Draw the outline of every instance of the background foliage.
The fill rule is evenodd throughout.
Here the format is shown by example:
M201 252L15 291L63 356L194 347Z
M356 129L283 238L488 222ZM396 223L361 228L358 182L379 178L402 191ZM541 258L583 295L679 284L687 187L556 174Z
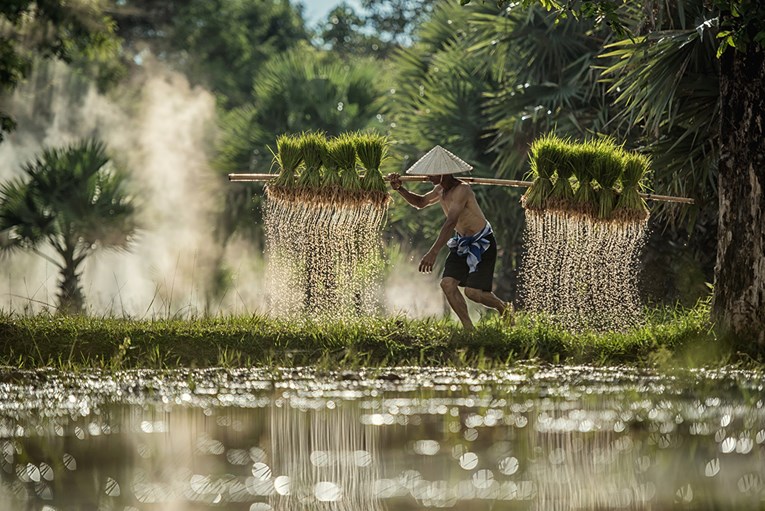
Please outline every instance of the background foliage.
M653 185L657 192L695 197L697 205L691 208L653 206L652 234L645 251L646 290L651 300L693 302L708 291L704 283L712 280L716 226L716 185L719 49L761 41L762 33L730 20L762 16L760 4L746 0L705 2L701 0L584 1L563 18L547 11L565 6L554 0L515 3L490 1L362 0L360 10L341 3L317 26L307 26L300 4L283 0L169 0L107 0L100 10L88 1L11 1L0 8L0 93L9 94L39 59L62 59L102 90L123 86L152 60L188 75L189 80L214 92L218 100L218 135L211 147L212 179L224 182L226 172L267 171L271 164L270 148L280 134L319 129L331 136L345 131L372 129L390 137L393 152L383 171L402 171L434 145L441 144L475 166L475 175L519 179L528 174L527 151L531 141L549 131L579 140L610 134L629 148L650 154L654 162ZM515 277L522 260L523 213L518 201L523 189L476 187L479 200L500 239L499 296L512 298ZM222 246L237 232L262 249L257 188L227 186L220 199L217 238ZM427 250L443 219L439 207L417 212L397 199L390 213L388 241L415 251ZM12 128L13 118L2 116L0 134ZM594 25L593 13L607 22Z

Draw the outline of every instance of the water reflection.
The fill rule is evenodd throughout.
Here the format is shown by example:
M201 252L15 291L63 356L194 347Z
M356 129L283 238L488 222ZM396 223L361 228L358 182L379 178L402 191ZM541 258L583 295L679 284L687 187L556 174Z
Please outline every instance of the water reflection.
M2 372L0 381L0 509L103 510L394 510L445 508L467 510L556 509L762 509L765 505L765 417L762 374L735 370L684 371L666 375L614 368L522 366L513 370L491 373L403 367L375 378L370 374L321 375L308 371L217 370L71 375L49 372Z
M276 399L270 407L270 429L273 472L263 463L253 467L253 474L262 481L274 481L269 505L277 511L327 509L342 511L365 510L373 511L382 509L373 486L379 478L377 427L361 420L363 416L358 401L337 399L325 399L319 395L313 396L286 393Z

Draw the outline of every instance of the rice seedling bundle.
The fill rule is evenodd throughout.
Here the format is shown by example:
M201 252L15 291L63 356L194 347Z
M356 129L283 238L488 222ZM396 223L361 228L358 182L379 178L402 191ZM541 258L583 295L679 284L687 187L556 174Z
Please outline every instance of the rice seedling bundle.
M574 194L575 209L582 214L593 215L595 211L596 201L596 195L592 183L593 178L592 171L596 155L596 150L591 143L576 144L572 150L571 159L571 170L577 182L577 188Z
M557 144L553 153L555 157L555 164L556 178L548 200L550 208L561 210L570 210L574 197L574 191L571 185L570 180L573 170L573 156L576 146L566 141L561 141Z
M287 189L291 189L295 187L296 183L296 172L303 158L301 150L300 140L296 136L284 134L277 137L277 153L273 153L274 161L279 168L279 173L272 183L273 185Z
M361 180L361 186L364 191L377 192L387 194L387 186L380 170L381 163L386 154L386 138L377 134L361 134L356 139L356 149L358 157L364 169L364 175Z
M325 158L326 148L326 141L323 134L311 132L306 132L301 135L299 139L301 152L304 160L304 167L298 180L298 187L307 193L317 190L322 186L322 178L321 169Z
M336 150L335 146L337 143L336 139L325 141L324 164L324 171L322 184L322 188L329 193L336 193L341 187L340 168L338 163L333 156Z
M644 179L650 167L650 159L646 156L635 153L628 153L624 159L624 166L621 180L622 191L615 208L618 212L619 216L626 220L635 219L642 220L646 218L648 214L648 210L646 202L640 195L644 188Z
M612 150L608 145L602 145L595 159L592 169L593 176L600 188L596 191L598 207L598 216L602 219L609 219L613 211L616 201L617 193L615 186L622 174L623 162L623 156L616 150Z
M552 190L553 186L551 179L555 169L555 163L558 156L558 147L559 139L551 134L538 138L531 146L530 151L530 165L534 181L522 198L524 206L529 209L536 209L540 210L546 207L547 200Z
M356 168L356 160L355 135L343 134L336 138L336 142L332 147L331 157L335 160L340 170L341 187L344 191L353 193L359 191L361 187L360 177Z

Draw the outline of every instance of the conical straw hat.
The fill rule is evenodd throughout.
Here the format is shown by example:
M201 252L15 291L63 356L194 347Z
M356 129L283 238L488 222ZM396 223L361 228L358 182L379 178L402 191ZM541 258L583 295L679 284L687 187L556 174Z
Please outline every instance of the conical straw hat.
M406 174L415 175L438 175L453 174L472 171L473 167L450 152L438 145L437 145L417 161L406 171Z

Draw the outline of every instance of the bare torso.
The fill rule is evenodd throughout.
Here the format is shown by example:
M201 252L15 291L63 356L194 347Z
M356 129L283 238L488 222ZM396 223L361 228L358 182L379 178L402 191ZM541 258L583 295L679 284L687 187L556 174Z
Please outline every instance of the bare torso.
M436 189L439 195L439 201L444 213L448 216L449 211L456 201L464 201L464 208L458 217L455 229L460 236L470 236L478 232L483 229L487 222L485 217L478 204L474 193L468 184L460 183L446 191L441 185L437 185Z

